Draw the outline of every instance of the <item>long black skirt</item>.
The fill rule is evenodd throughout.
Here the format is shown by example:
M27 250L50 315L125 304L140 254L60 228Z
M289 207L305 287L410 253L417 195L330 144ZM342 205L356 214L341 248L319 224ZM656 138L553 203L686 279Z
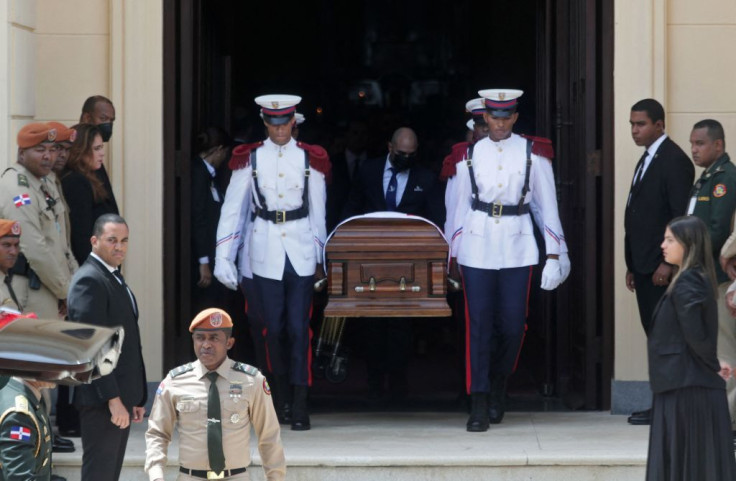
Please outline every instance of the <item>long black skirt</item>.
M700 387L688 387L654 395L647 467L646 481L736 481L736 459L734 455L733 437L725 390Z

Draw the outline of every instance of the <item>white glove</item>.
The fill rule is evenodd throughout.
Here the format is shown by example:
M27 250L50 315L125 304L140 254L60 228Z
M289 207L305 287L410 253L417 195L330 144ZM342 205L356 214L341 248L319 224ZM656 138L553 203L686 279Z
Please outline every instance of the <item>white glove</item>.
M569 257L567 253L559 254L559 259L560 269L562 274L562 278L560 282L561 283L565 281L569 275L571 270L571 266Z
M545 290L555 290L564 278L561 271L560 262L556 259L548 258L542 273L541 288Z
M238 275L237 270L233 262L225 258L215 258L215 264L214 275L223 285L232 290L237 290L238 284Z

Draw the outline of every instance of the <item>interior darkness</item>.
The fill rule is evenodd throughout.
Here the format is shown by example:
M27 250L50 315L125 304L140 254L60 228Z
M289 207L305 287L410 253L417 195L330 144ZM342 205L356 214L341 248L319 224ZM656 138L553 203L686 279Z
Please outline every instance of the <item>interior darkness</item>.
M465 140L467 115L464 111L465 101L476 97L479 89L499 87L524 89L516 132L533 134L536 121L534 104L535 92L542 81L535 76L537 29L540 14L537 0L458 0L451 2L428 2L420 0L320 0L288 3L288 8L275 8L270 2L203 1L199 48L198 117L193 120L197 130L208 124L223 124L248 141L263 140L264 132L253 97L270 93L298 94L304 99L297 109L307 117L300 131L300 140L324 146L331 154L344 150L347 122L359 118L368 124L370 139L367 149L370 156L386 155L386 142L397 127L408 124L418 132L421 160L436 172L452 144ZM409 372L409 409L463 409L464 378L464 328L461 319L414 319L413 324L413 348ZM545 349L554 349L545 338L539 294L538 268L534 277L530 303L529 328L518 367L510 383L511 409L556 405L554 400L541 394L545 389ZM350 319L347 324L343 343L348 361L347 379L338 384L317 378L311 393L315 410L384 408L366 400L365 346L361 319ZM320 319L313 323L315 340L320 334ZM462 304L462 298L451 297L450 302ZM326 299L317 297L317 306Z

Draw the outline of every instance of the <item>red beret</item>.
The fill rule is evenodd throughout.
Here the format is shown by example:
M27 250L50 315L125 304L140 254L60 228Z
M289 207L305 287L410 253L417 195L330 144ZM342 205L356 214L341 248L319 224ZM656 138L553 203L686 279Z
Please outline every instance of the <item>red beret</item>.
M191 323L189 329L190 333L195 330L213 330L228 329L233 327L233 323L229 314L223 310L218 308L208 308L197 314Z
M19 148L30 148L45 142L55 142L58 131L45 123L31 123L22 127L19 132L17 137L17 141Z
M12 220L4 219L0 219L0 238L8 236L20 236L21 232L21 227L19 222Z
M55 141L56 143L69 142L74 142L77 136L77 131L72 128L67 128L64 124L57 122L47 122L46 125L53 129L57 132Z

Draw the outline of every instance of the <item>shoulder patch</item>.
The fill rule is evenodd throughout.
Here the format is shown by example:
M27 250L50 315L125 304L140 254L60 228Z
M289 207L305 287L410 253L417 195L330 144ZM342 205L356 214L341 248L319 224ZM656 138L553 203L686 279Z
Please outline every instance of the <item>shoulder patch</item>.
M29 406L28 399L23 395L17 395L15 398L15 408L17 411L24 412L28 412L29 410Z
M717 198L724 197L727 193L727 188L725 184L721 183L719 183L714 187L713 192L713 196Z
M546 138L527 135L522 134L521 137L532 141L532 153L539 156L544 157L550 160L554 158L554 149L551 140Z
M440 174L440 180L444 181L456 175L456 164L465 159L468 148L471 144L470 142L462 142L454 144L451 148L451 152L444 158Z
M18 186L20 186L29 187L29 183L27 178L25 174L19 173L17 174L17 178Z
M238 170L247 167L250 163L250 152L262 146L264 142L255 142L257 143L242 144L234 148L228 164L231 170Z
M247 374L253 376L257 375L259 371L256 367L244 363L238 362L234 362L232 366L233 370L239 371Z
M187 363L187 364L177 367L173 369L169 372L170 378L174 378L184 373L194 370L194 366L193 363Z
M298 147L304 150L308 153L310 167L322 173L325 177L325 182L330 185L331 181L331 163L327 151L322 147L318 145L313 145L302 142L297 142L297 147Z

